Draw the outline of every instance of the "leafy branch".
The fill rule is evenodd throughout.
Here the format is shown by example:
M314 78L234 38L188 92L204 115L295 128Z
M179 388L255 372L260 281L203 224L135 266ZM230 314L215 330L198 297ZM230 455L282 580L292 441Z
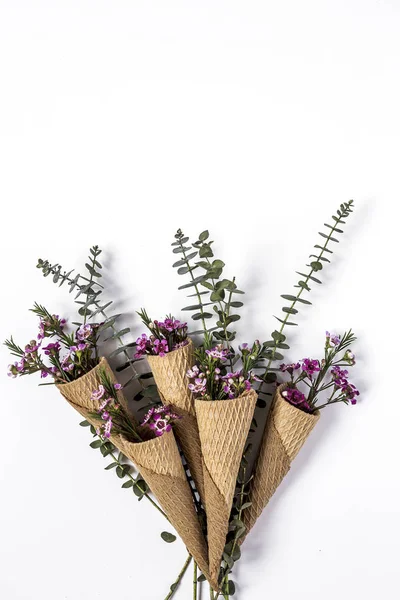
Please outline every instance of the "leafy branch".
M76 289L77 293L75 300L80 306L79 312L80 316L89 315L92 319L98 315L104 316L104 321L99 328L99 332L109 329L113 332L106 340L117 340L120 346L110 353L111 358L123 353L125 362L116 368L117 372L121 372L129 368L132 374L123 387L127 387L132 381L138 381L141 390L135 399L139 400L144 397L157 398L157 389L155 385L146 385L147 374L139 374L134 365L137 361L131 358L130 354L136 343L125 343L123 337L130 332L129 326L121 330L116 329L115 323L121 315L116 313L110 316L105 311L113 304L113 300L101 305L99 298L103 288L94 278L101 276L97 269L103 268L98 258L101 252L97 245L90 248L89 263L85 264L89 277L79 273L72 277L74 270L66 271L59 263L51 264L48 260L38 259L37 268L41 269L44 277L51 275L54 283L58 283L60 288L65 282L69 287L69 293ZM82 302L77 300L82 294L86 296L86 301Z
M318 232L324 241L323 245L317 244L313 247L320 251L318 254L311 254L310 258L315 259L306 265L309 269L308 273L296 272L302 277L294 287L299 290L296 295L290 294L283 294L281 297L289 302L289 305L282 308L283 318L275 317L281 325L279 329L272 332L270 341L263 343L266 348L262 357L268 361L263 375L260 389L263 383L273 383L276 379L276 371L279 370L270 366L277 360L282 360L283 356L278 350L285 350L289 349L283 330L287 326L295 326L298 324L293 320L289 320L297 315L299 305L312 305L310 301L302 297L303 293L311 291L311 282L318 284L323 283L314 275L323 269L325 263L329 263L330 259L325 255L331 255L334 251L328 246L333 243L339 243L339 240L332 236L342 234L343 230L338 227L346 224L346 220L353 211L353 200L340 205L336 215L332 216L333 223L323 225L327 228L327 232Z

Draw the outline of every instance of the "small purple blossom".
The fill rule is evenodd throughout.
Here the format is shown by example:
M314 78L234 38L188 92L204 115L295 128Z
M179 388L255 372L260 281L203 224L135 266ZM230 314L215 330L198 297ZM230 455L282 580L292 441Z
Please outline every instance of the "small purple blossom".
M115 383L113 386L115 390L120 390L122 387L123 386L119 383Z
M279 366L281 372L288 372L291 376L295 370L299 370L301 366L299 362L295 363L287 364L281 364L280 367Z
M159 406L161 407L152 408L147 412L142 421L142 425L146 425L152 430L154 431L156 436L160 436L169 431L171 431L173 421L181 418L180 416L173 412L170 406Z
M314 359L305 358L302 361L301 367L303 372L304 372L311 378L315 373L320 371L321 370L319 361Z
M24 350L27 355L35 353L38 349L40 345L40 342L38 342L35 340L31 340L29 344L26 345Z
M54 342L56 343L49 343L47 346L43 347L43 348L45 355L56 355L60 352L61 348L61 346L59 342Z
M82 341L87 339L92 335L93 331L93 326L90 324L84 324L86 325L81 325L77 332L76 336L79 341Z
M105 426L104 427L104 432L103 434L105 438L109 439L111 434L112 424L112 420L110 417L106 422Z
M288 387L281 393L282 397L289 403L306 412L312 412L312 410L306 399L304 394L296 388Z
M211 349L205 351L208 356L216 360L225 361L228 357L230 352L229 349L223 348L222 344L217 346Z
M340 336L339 336L335 334L331 334L330 332L326 331L326 348L332 348L338 346L340 343Z
M105 390L105 389L103 385L99 385L99 388L92 391L91 398L94 401L98 401L104 396Z

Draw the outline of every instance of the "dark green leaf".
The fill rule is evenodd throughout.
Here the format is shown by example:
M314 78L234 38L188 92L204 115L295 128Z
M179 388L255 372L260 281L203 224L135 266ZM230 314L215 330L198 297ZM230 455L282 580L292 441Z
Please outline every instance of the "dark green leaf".
M100 448L102 445L102 441L100 440L96 440L90 443L90 447L94 449Z
M124 488L128 488L133 487L134 483L130 478L129 480L124 483L121 487Z
M205 241L209 236L209 232L210 231L206 230L201 233L200 232L199 239L201 241Z
M87 427L91 425L90 424L88 421L85 420L79 423L79 425L83 427Z
M168 532L165 531L161 533L161 538L167 543L172 543L177 540L176 536Z

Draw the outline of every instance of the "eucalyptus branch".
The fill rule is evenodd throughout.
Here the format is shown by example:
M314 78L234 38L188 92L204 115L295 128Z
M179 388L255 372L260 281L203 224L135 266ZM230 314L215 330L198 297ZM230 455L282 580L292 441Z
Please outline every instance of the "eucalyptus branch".
M297 295L282 295L281 297L290 302L290 305L282 308L284 314L284 318L274 317L281 323L280 330L275 330L272 334L272 340L264 344L267 348L263 357L268 360L259 388L261 392L263 383L271 383L276 380L276 373L270 372L273 371L271 365L274 361L283 359L283 355L278 352L278 349L287 349L290 347L285 343L286 337L283 333L285 326L295 326L298 324L289 320L289 316L298 314L298 310L294 307L298 303L305 305L310 305L313 303L301 297L304 291L311 292L310 281L319 284L323 283L315 277L315 273L322 270L324 262L329 263L330 261L325 254L333 254L332 250L328 248L330 243L339 243L339 240L333 237L334 234L342 234L343 230L339 229L338 225L345 225L347 217L353 212L353 200L340 205L336 215L332 216L333 223L329 224L325 223L324 226L328 228L328 233L319 232L319 235L325 240L322 246L318 244L314 246L320 251L318 255L314 254L309 256L314 259L307 266L311 268L308 273L297 272L303 279L298 281L298 284L294 287L299 288Z
M193 272L199 265L192 265L190 261L199 253L197 251L186 254L192 248L183 246L190 238L185 237L180 228L175 235L176 241L172 245L174 246L173 253L178 254L182 254L183 258L174 263L173 267L178 269L178 274L182 275L189 273L191 280L188 284L184 284L178 288L180 290L194 287L196 293L190 297L197 297L198 305L187 306L181 310L190 311L196 310L200 311L192 315L192 320L201 320L203 327L204 341L205 347L210 347L212 338L211 331L206 325L206 319L212 318L212 314L203 310L205 305L200 297L208 292L201 292L198 285L204 280L204 276L194 277Z
M92 318L98 314L101 314L105 320L99 329L100 331L109 328L114 332L110 339L117 340L120 347L110 354L111 357L118 354L123 353L126 360L125 364L117 368L118 372L130 367L132 375L124 387L125 387L134 380L137 380L143 392L146 388L139 374L134 366L134 362L128 353L128 349L135 344L125 344L122 337L130 331L129 327L119 331L114 325L119 315L108 316L106 310L112 303L112 301L108 302L102 306L97 299L98 294L92 290L93 294L91 303L97 308L91 315ZM62 272L62 266L57 264L51 265L48 260L39 259L36 267L41 269L45 277L50 274L54 274L53 280L54 284L60 281L59 286L60 288L66 281L70 287L70 293L76 288L78 291L77 299L81 294L87 294L92 288L86 284L80 285L79 280L90 282L90 280L81 274L77 274L73 280L70 276L74 270ZM92 283L102 288L97 281ZM97 269L100 263L99 263L95 257ZM80 310L86 306L87 302L82 305Z

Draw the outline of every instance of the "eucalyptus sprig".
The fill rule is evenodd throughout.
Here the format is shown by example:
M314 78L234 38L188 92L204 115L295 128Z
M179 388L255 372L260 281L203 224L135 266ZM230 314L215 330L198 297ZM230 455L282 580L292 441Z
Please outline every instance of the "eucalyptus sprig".
M209 291L210 297L210 302L215 303L212 308L218 317L217 326L219 329L213 332L213 336L219 341L225 342L227 345L235 339L236 335L236 331L229 331L229 326L240 319L240 315L231 313L231 308L239 308L243 306L243 302L233 300L233 294L244 294L244 291L239 290L235 282L235 277L231 280L225 278L221 278L225 264L222 260L215 259L211 262L210 258L214 258L212 246L214 242L209 240L209 233L207 229L199 235L199 240L192 245L199 250L199 258L203 259L195 264L205 270L204 279L200 284Z
M183 285L178 288L180 290L194 288L195 293L188 296L197 298L197 304L187 306L182 310L193 312L192 319L196 321L201 321L203 329L192 333L199 333L203 334L205 347L208 348L212 346L212 328L207 327L206 321L213 318L213 314L204 309L212 303L210 302L203 302L203 296L209 292L200 290L200 283L205 280L205 276L201 275L196 277L193 274L195 270L199 268L199 264L193 264L193 260L198 254L197 250L193 251L191 246L184 245L189 241L189 237L185 236L179 228L175 236L176 241L172 243L174 254L182 254L181 258L173 264L173 267L178 269L178 275L184 275L189 274L190 279L189 283Z
M329 263L330 259L326 256L334 253L330 245L340 241L333 235L339 235L344 232L338 226L344 226L349 215L353 212L354 204L353 199L348 202L341 204L337 211L336 215L332 215L332 223L323 223L328 232L318 232L323 240L323 244L317 244L313 247L320 251L318 254L311 254L312 261L306 265L309 269L308 273L296 272L301 278L294 287L298 289L297 294L283 294L281 297L289 302L289 305L282 307L283 317L275 317L281 325L279 329L272 332L270 340L264 343L265 349L263 356L267 362L262 378L262 382L260 386L260 393L263 393L262 388L262 383L272 383L276 381L276 373L279 369L271 366L275 361L284 359L283 354L278 350L288 350L289 346L286 341L286 337L283 333L286 326L298 326L294 319L300 305L311 305L312 303L307 299L303 298L303 292L310 292L312 283L320 284L323 282L314 275L322 270L325 263Z
M141 389L135 397L138 401L144 398L150 398L153 404L159 402L157 388L154 384L148 385L151 374L147 373L140 374L135 367L136 360L131 357L132 349L137 345L133 342L126 344L123 338L131 331L129 327L119 330L115 326L120 314L109 315L106 311L114 302L110 301L100 304L100 296L103 286L96 280L100 275L96 269L103 268L98 258L101 251L98 246L93 246L90 251L89 263L85 264L89 276L77 274L72 278L71 276L75 270L66 271L59 263L51 264L48 260L38 259L37 268L41 269L44 277L51 275L54 283L58 283L60 288L65 282L69 287L69 292L78 291L75 300L80 306L79 312L82 316L84 312L92 318L102 314L104 321L99 328L99 331L111 330L111 334L106 340L116 340L120 345L109 354L110 359L123 353L125 363L115 368L118 373L130 369L132 374L124 385L125 389L132 381L137 381ZM78 299L82 294L86 295L86 301L82 304Z

